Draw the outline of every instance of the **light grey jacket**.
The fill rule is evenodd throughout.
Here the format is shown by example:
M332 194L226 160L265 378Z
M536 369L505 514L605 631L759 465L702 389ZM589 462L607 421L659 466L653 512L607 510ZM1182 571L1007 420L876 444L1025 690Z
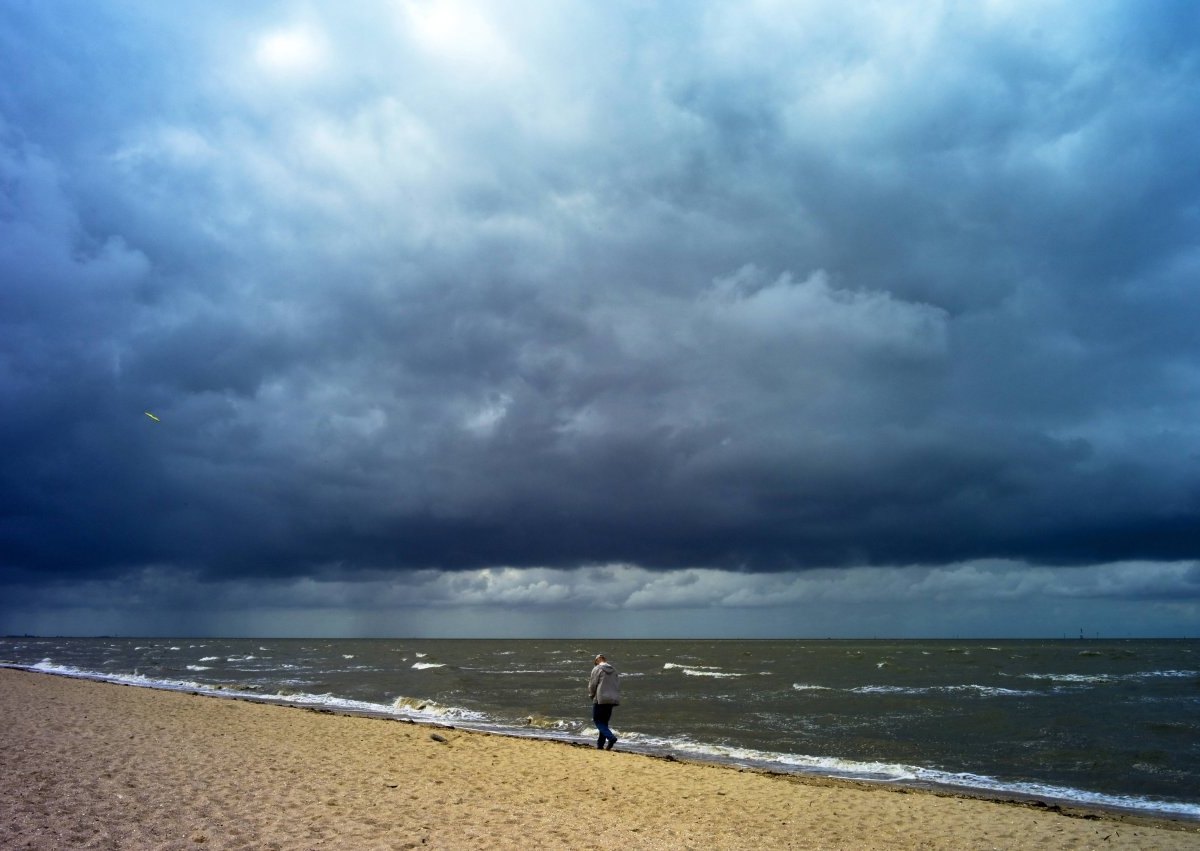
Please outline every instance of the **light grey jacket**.
M615 668L609 662L603 662L593 667L589 678L588 693L593 703L617 705L620 703L619 676Z

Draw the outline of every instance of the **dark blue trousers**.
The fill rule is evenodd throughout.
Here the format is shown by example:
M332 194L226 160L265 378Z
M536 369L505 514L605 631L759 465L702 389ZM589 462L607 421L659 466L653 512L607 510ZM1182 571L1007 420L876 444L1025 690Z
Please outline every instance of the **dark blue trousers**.
M593 706L593 721L599 733L597 744L597 748L603 748L605 744L606 740L613 743L617 742L617 738L612 732L608 725L614 708L613 704L603 704L595 703Z

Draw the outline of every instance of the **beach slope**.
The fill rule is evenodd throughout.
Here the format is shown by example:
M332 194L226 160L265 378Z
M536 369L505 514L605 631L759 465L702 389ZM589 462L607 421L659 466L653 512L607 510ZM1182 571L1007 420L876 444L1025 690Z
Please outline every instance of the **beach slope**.
M1200 849L1200 825L1127 818L860 784L781 776L538 740L524 740L407 723L101 683L0 668L0 847L18 849L475 849L479 848L914 849Z

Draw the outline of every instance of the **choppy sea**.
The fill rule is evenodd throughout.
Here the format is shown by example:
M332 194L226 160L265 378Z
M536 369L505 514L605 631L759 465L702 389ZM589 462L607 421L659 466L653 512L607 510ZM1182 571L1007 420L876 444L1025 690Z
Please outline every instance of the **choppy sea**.
M1200 640L845 641L627 640L598 643L575 640L433 640L2 638L0 664L56 674L394 717L521 736L586 741L594 739L585 684L594 653L604 652L620 672L623 700L611 723L623 749L767 769L1070 803L1200 820Z

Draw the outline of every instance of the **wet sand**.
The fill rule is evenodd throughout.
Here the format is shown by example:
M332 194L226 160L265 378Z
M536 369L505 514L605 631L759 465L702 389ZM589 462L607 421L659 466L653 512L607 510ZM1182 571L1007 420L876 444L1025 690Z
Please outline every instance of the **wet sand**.
M0 668L0 847L7 849L475 849L479 848L846 849L1200 849L1200 824L1080 810L1063 812L1040 806L864 784L769 774L547 741L531 740L81 680Z

